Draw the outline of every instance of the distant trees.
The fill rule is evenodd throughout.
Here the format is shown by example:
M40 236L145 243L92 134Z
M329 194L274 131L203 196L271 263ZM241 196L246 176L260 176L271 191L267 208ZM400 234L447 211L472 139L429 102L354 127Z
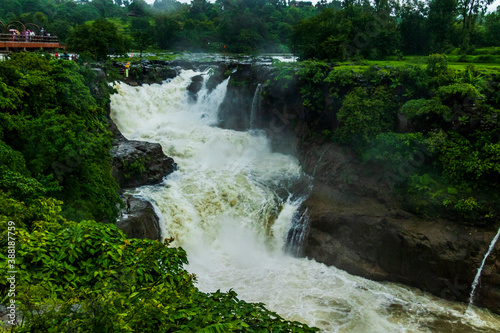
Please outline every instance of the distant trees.
M294 50L304 59L308 58L329 59L340 61L352 57L360 56L366 58L382 58L393 53L399 46L399 38L394 19L382 10L378 13L371 8L364 8L357 6L351 6L343 10L326 9L318 15L308 20L301 21L294 26L291 41Z
M442 51L446 43L451 43L451 37L453 24L457 16L457 0L431 0L429 3L428 23L430 32L431 49L435 52Z
M133 18L131 24L130 31L131 29L131 35L134 40L134 44L136 48L140 50L140 57L142 57L142 53L146 48L152 44L153 40L153 31L150 23L148 19L143 17Z
M486 15L485 20L485 41L487 45L496 46L500 46L500 5L495 12Z
M78 25L69 35L67 43L68 48L80 53L87 52L98 60L106 59L109 53L118 54L125 54L130 47L130 40L118 33L116 26L105 19L99 19L90 24Z
M460 47L462 52L471 51L471 47L498 45L498 12L484 15L485 8L493 0L404 0L400 3L392 0L343 0L321 1L315 6L295 6L284 0L192 0L190 4L182 3L175 0L157 0L151 5L142 0L96 0L78 5L71 1L37 0L5 0L0 3L0 20L5 22L13 19L42 26L50 33L59 37L60 42L65 43L71 29L77 30L77 25L90 24L95 20L105 18L114 23L121 33L134 40L134 47L142 51L152 45L164 49L218 52L224 50L237 53L296 51L303 59L310 58L341 60L349 58L381 59L390 55L415 54L425 54L448 51ZM119 46L113 44L112 49L120 50ZM136 19L144 19L140 25Z
M429 30L427 24L428 9L423 1L416 0L408 0L403 2L398 14L400 21L398 25L398 29L401 39L401 50L406 54L423 54L428 50L429 42Z

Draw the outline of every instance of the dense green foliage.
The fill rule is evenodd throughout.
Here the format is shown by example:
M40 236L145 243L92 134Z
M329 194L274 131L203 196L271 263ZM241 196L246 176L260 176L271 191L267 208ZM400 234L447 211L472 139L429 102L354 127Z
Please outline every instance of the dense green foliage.
M70 34L67 39L67 44L68 48L75 52L82 53L86 52L98 60L106 59L108 54L123 54L127 52L131 44L130 40L120 34L114 24L104 19L97 19L91 24L86 24L78 25Z
M111 141L111 133L107 130L106 109L107 97L99 95L93 96L90 88L99 84L91 68L81 67L72 61L52 60L32 54L15 54L10 61L0 62L0 84L3 91L0 103L0 145L2 152L0 167L0 190L5 195L2 200L11 199L29 206L45 195L64 201L63 216L74 219L95 219L99 221L112 221L117 215L115 204L119 202L118 189L115 181L111 175L111 162L109 152ZM32 222L27 215L21 222L29 228ZM105 83L101 81L102 91L107 91Z
M129 240L113 225L97 223L93 221L68 222L58 215L58 205L47 208L48 217L34 224L31 232L25 229L16 228L17 242L17 268L22 272L16 281L16 293L25 321L14 328L14 332L127 332L131 331L150 332L195 331L201 330L246 331L312 332L316 330L296 322L285 321L278 315L265 309L262 304L251 304L238 300L233 290L227 293L217 292L208 294L200 292L194 285L195 277L183 268L187 261L186 253L182 249L170 247L157 241L133 239ZM0 216L0 245L7 249L7 216ZM3 280L0 286L0 299L6 300L9 285ZM2 252L0 267L6 270L7 258Z
M383 59L389 56L400 57L404 54L426 54L434 52L455 52L455 47L462 54L474 54L476 46L498 46L498 32L500 16L500 9L495 12L484 15L484 10L491 1L473 1L433 0L426 3L418 1L407 1L400 3L377 2L373 5L367 2L357 3L345 1L341 10L331 5L335 9L326 9L319 14L294 26L290 42L295 50L302 59L326 59L340 61L347 59ZM498 57L484 57L483 62L499 62Z
M306 61L295 64L275 63L274 80L270 82L269 88L283 91L283 87L298 87L304 110L300 112L312 130L312 136L321 135L326 139L351 146L365 163L370 164L377 170L383 170L385 182L399 193L406 208L420 215L428 217L442 217L473 224L493 224L500 217L500 128L498 120L500 115L499 76L494 74L486 75L477 71L471 65L464 71L454 71L449 68L446 56L436 54L429 56L426 68L412 65L384 68L370 67L363 72L357 73L344 67L339 68L325 62L315 61ZM336 119L327 123L321 119Z
M0 20L6 23L15 21L37 24L29 27L38 34L41 27L46 31L58 36L63 43L67 42L70 50L78 52L85 50L100 58L103 52L122 54L132 46L141 51L153 44L162 49L227 52L249 52L266 51L277 52L288 51L287 43L293 26L301 20L317 14L317 9L313 7L300 8L289 6L283 1L269 1L243 0L233 1L219 0L214 3L203 0L195 0L189 5L171 0L158 0L152 5L148 5L144 1L98 0L76 4L70 1L38 0L34 6L32 1L24 0L8 0L0 2ZM101 21L105 19L116 26L111 28ZM133 45L127 44L127 36L134 41ZM12 23L21 31L22 27L17 23ZM117 25L120 28L117 35L116 30Z

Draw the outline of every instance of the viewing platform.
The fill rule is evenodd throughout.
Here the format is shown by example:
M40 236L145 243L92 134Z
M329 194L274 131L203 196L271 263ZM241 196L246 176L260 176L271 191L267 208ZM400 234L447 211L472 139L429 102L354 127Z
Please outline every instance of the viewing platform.
M32 36L28 35L28 36L21 34L4 33L0 35L0 52L13 51L15 52L20 51L32 51L37 49L52 50L59 49L63 49L66 47L59 45L57 36L44 36L38 35Z

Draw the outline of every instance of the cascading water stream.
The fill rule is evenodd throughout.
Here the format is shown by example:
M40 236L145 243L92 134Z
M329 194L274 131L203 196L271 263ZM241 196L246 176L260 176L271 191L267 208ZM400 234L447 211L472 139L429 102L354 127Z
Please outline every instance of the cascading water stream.
M473 304L476 291L477 287L479 283L482 271L486 261L491 252L494 248L497 242L500 237L500 226L497 232L497 233L490 244L489 248L484 257L480 266L477 271L477 273L471 286L471 290L469 298L469 305Z
M255 129L256 124L256 120L257 114L259 110L260 104L260 93L262 88L261 83L258 83L258 84L254 93L254 94L251 107L250 118L250 129Z
M500 324L499 317L475 308L471 315L463 316L465 304L444 301L410 288L394 284L370 281L304 258L297 258L286 254L286 249L303 240L305 217L299 207L307 194L310 181L294 157L273 152L265 135L257 131L241 132L217 128L218 108L225 96L228 80L223 82L210 92L205 87L199 92L196 103L189 99L186 89L193 76L209 74L185 70L169 82L138 87L121 84L116 85L118 93L112 96L111 116L123 134L129 139L159 142L166 154L174 158L180 169L167 177L162 185L141 187L135 194L151 199L161 215L163 237L174 237L174 245L183 247L188 253L189 264L186 269L198 276L198 288L205 292L234 289L241 299L251 302L260 302L287 319L301 321L327 332L496 332Z

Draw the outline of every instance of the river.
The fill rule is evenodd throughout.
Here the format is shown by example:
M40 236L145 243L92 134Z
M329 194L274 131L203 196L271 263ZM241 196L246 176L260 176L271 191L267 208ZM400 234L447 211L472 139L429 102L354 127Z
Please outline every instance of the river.
M234 131L217 127L217 111L225 96L228 79L209 92L205 87L200 91L196 102L190 100L186 89L193 76L202 74L206 83L209 74L184 69L176 78L164 83L134 87L122 83L116 85L117 93L112 96L111 116L123 134L129 139L161 143L165 154L174 158L180 169L167 177L161 185L141 187L134 194L151 200L159 212L164 237L174 237L173 246L182 246L188 253L189 264L186 268L198 277L197 287L204 292L235 290L241 299L251 302L261 302L285 318L306 323L327 332L499 332L500 318L484 310L474 308L466 314L467 305L461 303L449 302L402 285L370 281L308 259L289 256L283 251L289 230L299 215L297 211L307 192L310 176L304 174L296 158L272 151L265 134L255 131Z

